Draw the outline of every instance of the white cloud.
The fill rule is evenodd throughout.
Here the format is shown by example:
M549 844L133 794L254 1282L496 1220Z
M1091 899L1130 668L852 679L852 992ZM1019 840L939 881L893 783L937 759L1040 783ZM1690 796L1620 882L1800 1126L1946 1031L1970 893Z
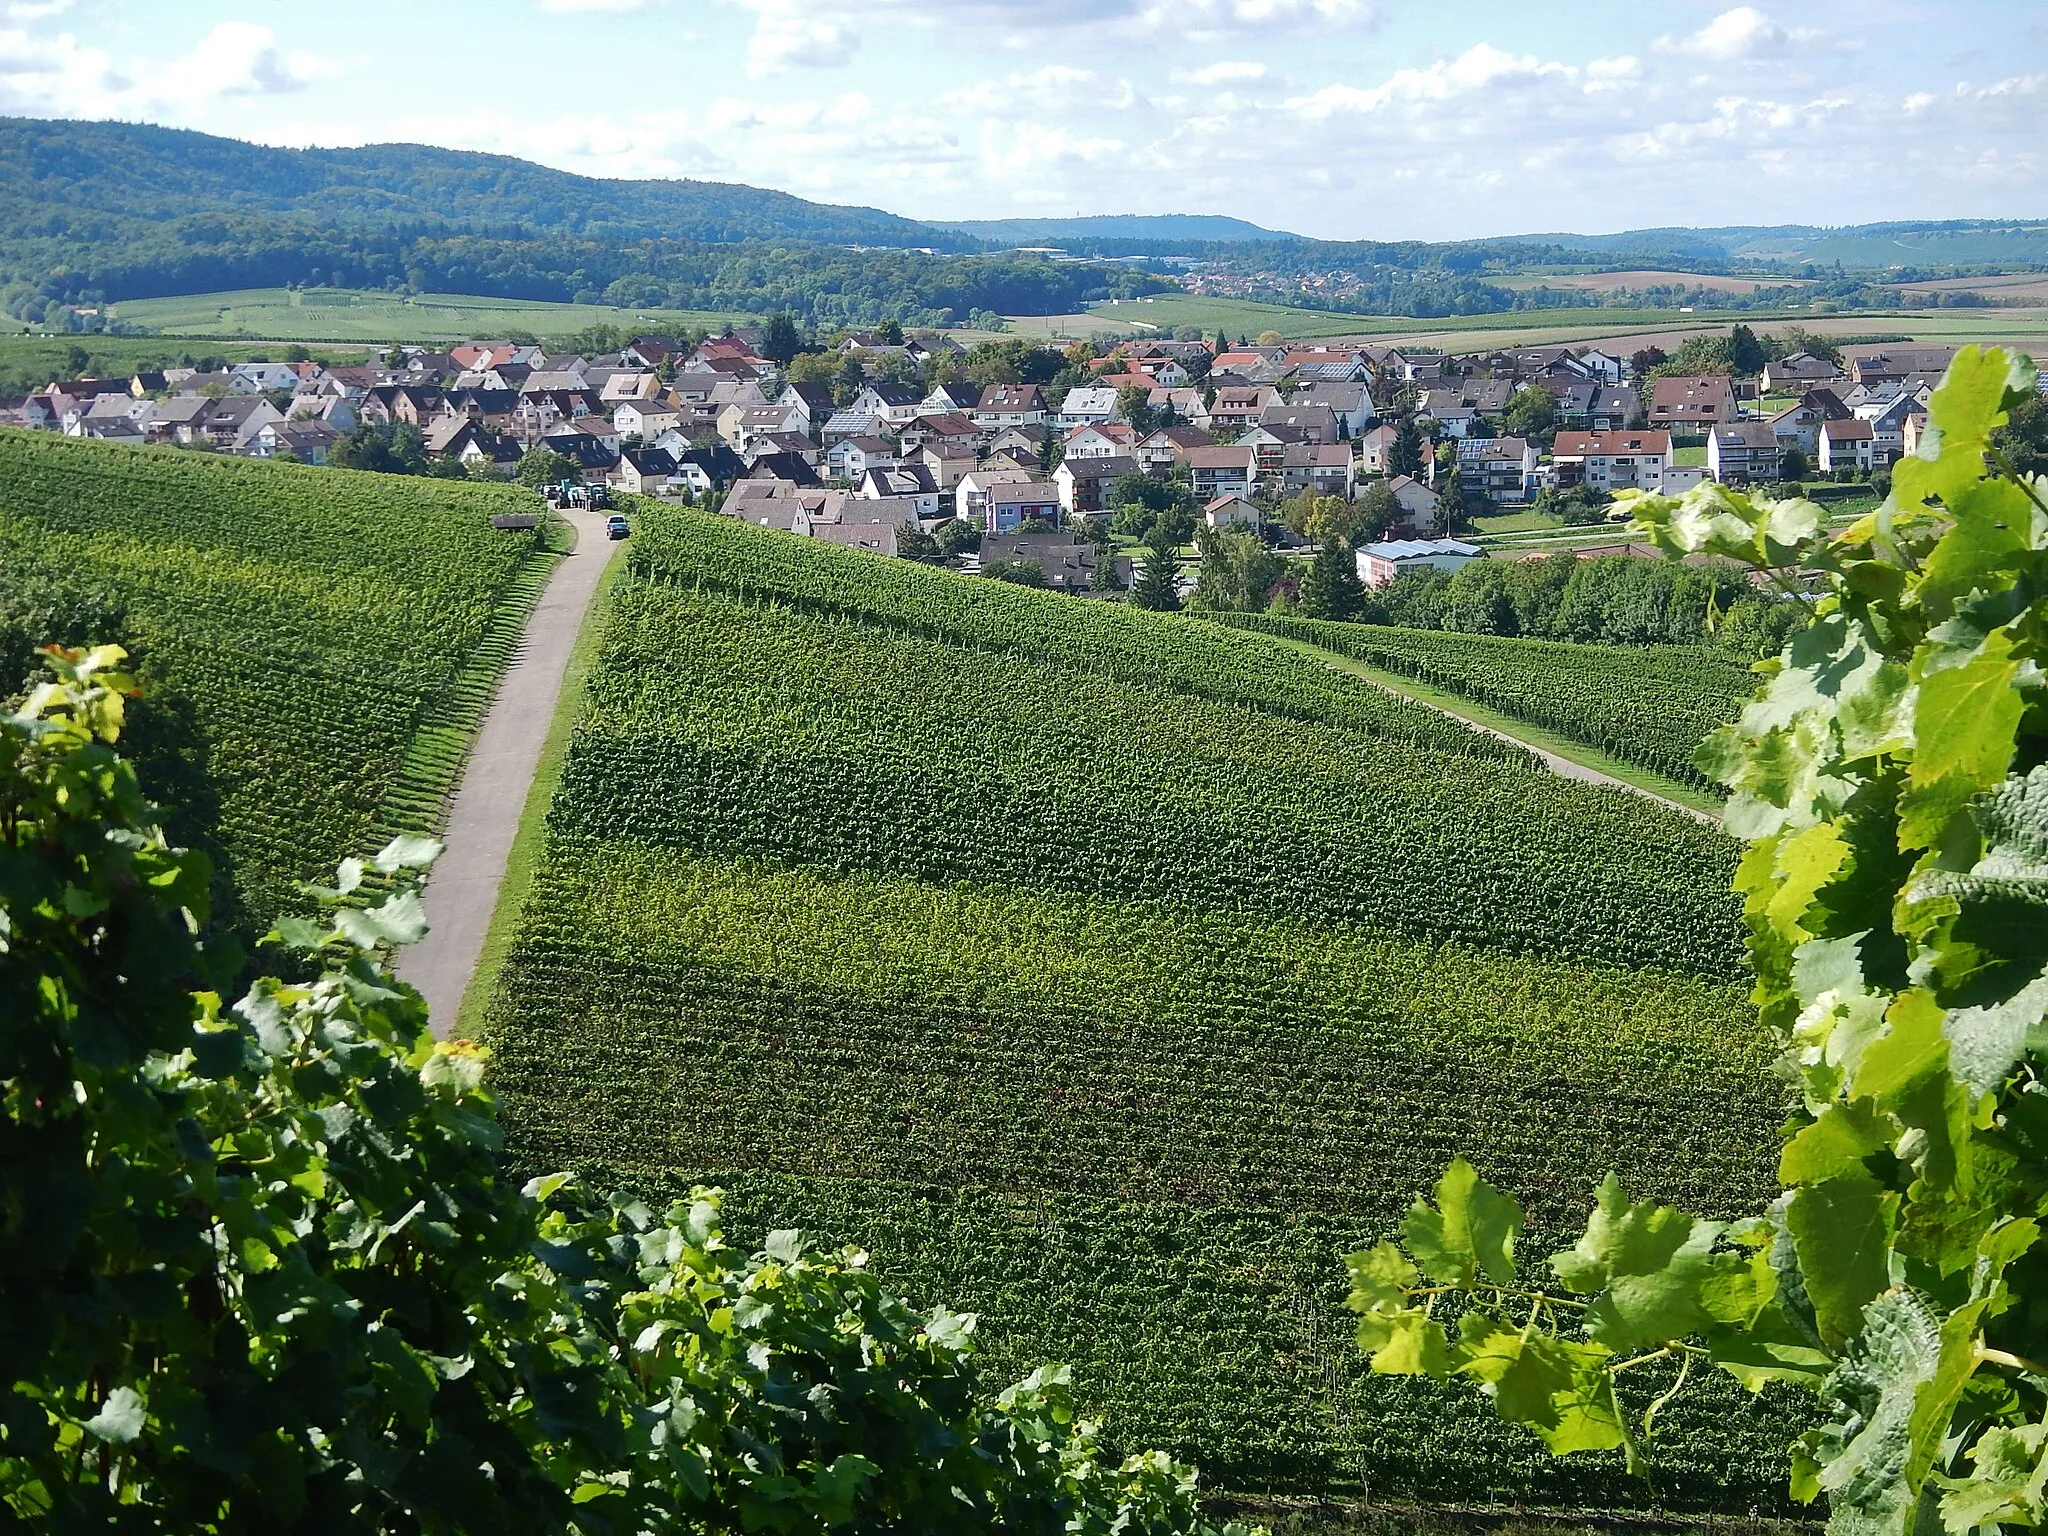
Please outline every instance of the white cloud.
M47 19L64 13L71 8L73 0L17 0L0 9L0 13L9 21L17 23L30 23Z
M1254 82L1268 79L1270 72L1264 64L1247 61L1219 61L1199 68L1172 70L1171 77L1174 83L1207 87L1225 84Z
M335 72L334 64L305 51L280 48L270 28L247 22L220 22L210 29L187 54L173 59L135 61L118 67L106 49L81 44L74 35L37 36L22 28L0 29L0 108L61 117L139 117L182 118L227 98L286 95L304 90L312 81Z
M1718 14L1699 30L1686 36L1659 36L1654 45L1659 51L1688 54L1723 62L1781 56L1798 50L1835 50L1841 46L1823 32L1811 28L1786 28L1753 6L1742 5Z
M729 0L755 16L755 25L746 47L747 74L754 78L766 78L798 70L835 68L848 62L859 47L860 37L848 19L834 19L831 4L791 0Z
M1318 120L1344 113L1373 114L1391 106L1446 102L1482 92L1493 93L1553 80L1576 81L1580 72L1572 66L1527 55L1511 55L1487 43L1479 43L1456 58L1425 67L1400 70L1380 85L1367 88L1338 84L1287 101L1286 108L1304 117Z
M536 0L536 8L542 12L558 14L627 13L642 11L647 8L649 0Z

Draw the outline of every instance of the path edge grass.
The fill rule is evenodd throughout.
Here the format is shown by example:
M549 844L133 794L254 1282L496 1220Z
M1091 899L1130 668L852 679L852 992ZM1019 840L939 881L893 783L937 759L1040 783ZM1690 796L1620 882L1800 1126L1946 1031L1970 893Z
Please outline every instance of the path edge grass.
M556 708L522 811L480 955L457 1012L452 1038L484 1039L484 1015L515 941L519 922L545 849L547 814L563 776L569 746L588 706L588 678L594 669L608 624L614 587L630 562L616 558L600 578L567 663Z
M1271 639L1309 653L1326 664L1421 704L1606 776L1636 792L1688 812L1710 816L1718 824L1723 807L1719 800L1645 767L1622 761L1572 738L1431 685L1371 665L1290 636L1267 635Z

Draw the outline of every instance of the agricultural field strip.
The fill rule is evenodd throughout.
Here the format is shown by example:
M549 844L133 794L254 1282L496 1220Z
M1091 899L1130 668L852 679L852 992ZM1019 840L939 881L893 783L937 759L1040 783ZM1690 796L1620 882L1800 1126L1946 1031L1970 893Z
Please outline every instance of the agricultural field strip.
M295 898L297 883L331 872L335 861L401 831L433 831L475 718L490 693L550 557L530 540L493 531L491 513L532 508L528 493L294 467L8 432L0 433L0 573L16 561L99 578L123 596L160 704L184 718L195 736L183 758L204 777L209 837L226 864L245 919L259 929Z
M622 586L543 862L487 1023L516 1154L533 1167L567 1165L657 1191L709 1175L729 1187L743 1231L766 1221L862 1241L894 1283L982 1310L994 1366L1068 1357L1115 1432L1202 1454L1227 1486L1318 1491L1367 1483L1381 1496L1499 1496L1575 1510L1628 1504L1641 1493L1598 1462L1551 1463L1449 1395L1367 1376L1351 1353L1334 1256L1458 1146L1559 1218L1607 1161L1666 1196L1730 1209L1767 1189L1780 1092L1759 1067L1767 1051L1730 981L1516 956L1301 917L1297 897L1324 874L1294 865L1253 904L1227 911L930 869L879 870L885 833L934 786L965 778L980 792L1006 764L1026 781L1077 744L1100 753L1112 737L1200 741L1268 732L1276 767L1287 737L1330 736L1294 762L1294 774L1400 845L1405 823L1363 803L1378 781L1331 779L1330 752L1395 751L1382 773L1441 776L1460 760L1141 686L1135 659L1094 678L1038 657L848 622L846 613L736 602L683 583L670 547L658 576ZM1658 1490L1664 1508L1767 1501L1786 1418L1725 1392L1692 1425L1709 1451ZM830 828L893 782L905 789L871 827L816 847L736 859L676 817ZM639 777L664 751L711 744L733 768L694 790ZM975 695L1048 735L1042 758L980 714L943 722ZM1150 860L1186 834L1183 822L1155 842L1142 824L1080 839ZM1501 805L1528 817L1528 768L1465 756L1464 773L1517 780ZM1011 807L978 830L1028 850L1042 843ZM1587 1103L1588 1058L1616 1063L1619 1096ZM1201 820L1238 815L1269 791L1256 779ZM1715 900L1726 873L1711 856L1688 883ZM1033 673L1114 694L1029 693ZM1630 813L1683 841L1678 819L1629 802ZM1102 771L1086 753L1068 772L1086 788ZM1499 884L1470 898L1494 910L1513 901ZM782 740L774 775L749 753ZM941 665L967 673L934 697ZM1585 862L1584 839L1548 857ZM1286 865L1306 838L1265 853Z
M1737 659L1699 646L1633 649L1323 621L1276 615L1218 615L1225 623L1299 639L1353 659L1422 681L1562 734L1613 757L1648 768L1699 791L1715 787L1692 763L1692 752L1709 731L1733 720L1756 688L1757 677Z
M1444 723L1455 751L1384 739L1344 724L1292 719L1075 670L1059 662L969 650L856 623L644 586L619 593L604 658L550 818L556 830L599 836L612 827L651 843L818 864L1156 898L1234 911L1289 910L1417 934L1724 976L1740 967L1726 845L1710 830L1643 800L1553 778L1529 754L1270 641L1244 635L1257 649ZM1172 620L1195 635L1231 632Z

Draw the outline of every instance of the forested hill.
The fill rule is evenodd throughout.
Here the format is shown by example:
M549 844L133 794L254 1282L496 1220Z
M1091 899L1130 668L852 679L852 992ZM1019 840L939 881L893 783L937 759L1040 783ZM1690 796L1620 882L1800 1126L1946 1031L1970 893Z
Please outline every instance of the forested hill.
M1298 237L1231 217L1219 215L1100 215L1069 218L934 221L934 227L1004 244L1064 241L1074 239L1160 242L1210 242L1224 244L1247 241L1293 240Z
M330 231L415 226L503 237L550 235L613 240L666 239L719 243L759 240L804 240L904 247L975 248L978 242L872 208L831 206L752 186L683 180L607 180L576 175L510 157L409 144L382 144L349 149L288 149L143 124L0 118L0 229L26 232L65 218L190 225L211 215L274 215Z
M144 125L0 119L0 307L20 319L43 319L49 306L299 284L731 312L787 310L816 323L968 323L975 313L1067 313L1090 299L1155 292L1166 285L1144 273L980 254L984 242L871 209L827 206L755 187L684 181L606 182L509 158L398 144L347 150L286 150Z

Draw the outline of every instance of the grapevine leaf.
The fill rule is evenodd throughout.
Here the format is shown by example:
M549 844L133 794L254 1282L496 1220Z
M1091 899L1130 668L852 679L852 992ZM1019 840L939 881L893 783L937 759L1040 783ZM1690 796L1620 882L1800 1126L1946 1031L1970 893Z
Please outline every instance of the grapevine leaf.
M1988 1094L2003 1084L2022 1055L2030 1032L2039 1027L2048 1012L2048 975L2042 975L2002 1003L1955 1010L1947 1015L1942 1028L1948 1043L1949 1067L1955 1078L1976 1095Z
M2043 1456L2044 1440L2048 1440L2048 1425L2030 1424L2012 1428L1995 1425L1984 1432L1968 1453L1975 1470L1969 1478L1941 1479L1947 1489L1939 1508L1945 1528L1957 1536L2003 1523L2030 1526L2038 1524L2044 1515L2044 1486L2048 1486L2048 1459Z
M1872 1301L1855 1346L1824 1387L1823 1401L1833 1412L1833 1421L1807 1440L1818 1467L1817 1487L1828 1494L1834 1521L1858 1533L1907 1533L1919 1490L1903 1476L1913 1454L1912 1412L1922 1388L1933 1380L1942 1360L1940 1328L1926 1305L1908 1291L1893 1290Z
M1723 1226L1647 1201L1631 1204L1618 1178L1611 1172L1601 1184L1587 1229L1572 1249L1553 1255L1550 1264L1566 1286L1578 1294L1600 1293L1588 1309L1584 1321L1589 1336L1616 1350L1687 1336L1707 1321L1698 1293L1710 1270L1710 1256Z
M1348 1255L1345 1260L1352 1287L1346 1305L1352 1310L1361 1312L1403 1304L1408 1291L1420 1277L1417 1269L1392 1241L1384 1241L1372 1249Z
M1609 1353L1601 1347L1556 1339L1542 1332L1524 1332L1476 1309L1460 1318L1460 1336L1451 1356L1453 1370L1476 1379L1493 1399L1501 1419L1554 1432L1563 1426L1561 1399L1570 1400L1580 1373L1602 1367Z
M1955 519L1955 525L1939 542L1926 560L1918 591L1921 604L1935 619L1945 617L1956 600L1975 589L1985 577L2017 565L2027 552L2033 505L2025 490L2009 480L1971 480L1945 493L1944 502Z
M1366 1344L1368 1326L1377 1324L1378 1343L1365 1345L1373 1351L1370 1369L1376 1374L1427 1375L1441 1380L1450 1368L1448 1339L1444 1326L1417 1309L1391 1316L1369 1314L1361 1320L1359 1332L1361 1344Z
M1911 786L1902 803L1900 837L1903 848L1931 846L1951 816L1974 794L2003 780L2012 758L2016 734L2027 704L2015 686L2020 664L2012 658L2013 636L2001 629L1987 638L1977 655L1967 662L1932 673L1921 681L1915 708L1916 750L1910 773Z
M146 1423L146 1410L143 1398L132 1388L123 1385L110 1392L98 1413L85 1422L84 1428L95 1437L108 1443L127 1444L139 1439Z
M1868 1099L1829 1104L1814 1121L1801 1129L1786 1146L1780 1157L1779 1176L1782 1183L1790 1185L1819 1184L1861 1166L1865 1159L1889 1146L1893 1132Z
M1814 896L1840 869L1849 856L1849 848L1834 823L1816 823L1785 839L1776 851L1777 885L1764 910L1780 933L1796 941L1810 936L1799 922L1811 905Z
M444 845L430 837L405 835L394 839L375 856L374 867L381 873L392 874L403 870L429 867L444 850Z
M1436 1208L1417 1198L1403 1227L1407 1246L1426 1274L1440 1284L1468 1289L1481 1271L1497 1284L1512 1284L1516 1274L1512 1247L1524 1219L1515 1198L1485 1182L1462 1156L1454 1159L1438 1182Z
M1883 1189L1869 1174L1857 1168L1820 1184L1800 1188L1790 1197L1785 1218L1823 1343L1836 1349L1860 1327L1864 1307L1888 1285L1888 1254L1895 1224L1897 1195Z

